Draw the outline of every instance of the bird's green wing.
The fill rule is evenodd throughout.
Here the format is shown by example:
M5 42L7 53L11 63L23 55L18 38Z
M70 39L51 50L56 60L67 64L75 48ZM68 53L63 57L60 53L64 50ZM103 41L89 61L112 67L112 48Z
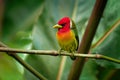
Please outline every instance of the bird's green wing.
M71 20L71 29L74 31L76 39L79 45L79 38L77 29L75 24L73 20Z

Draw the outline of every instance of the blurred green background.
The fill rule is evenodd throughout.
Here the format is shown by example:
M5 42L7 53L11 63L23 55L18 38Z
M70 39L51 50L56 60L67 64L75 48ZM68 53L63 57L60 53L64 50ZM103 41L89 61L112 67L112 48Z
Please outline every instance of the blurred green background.
M95 0L4 0L6 1L2 0L0 2L0 40L10 47L13 48L31 50L29 49L44 50L58 50L59 48L57 41L55 36L56 30L51 27L56 24L59 19L65 16L68 16L74 20L76 24L78 32L79 38L81 40L83 34L85 29L91 13L94 6ZM89 59L85 64L80 80L118 80L120 72L119 67L120 69L120 64L118 64L111 62L103 60L97 60ZM53 56L33 55L18 54L21 58L32 66L49 80L54 80L56 79L60 64L61 59L62 58L58 56L56 57ZM0 56L0 80L38 80L35 76L25 69L16 61L12 58L7 55L8 54L1 53ZM120 19L120 0L108 0L106 7L100 22L99 25L97 32L94 39L93 44L99 40L103 35L105 32L109 31L109 30L116 21ZM120 43L120 26L119 26L98 46L90 50L93 52L101 53L108 56L118 59L120 59L120 49L119 51ZM67 80L67 77L71 67L71 65L73 61L69 58L67 58L66 63L62 76L62 80Z

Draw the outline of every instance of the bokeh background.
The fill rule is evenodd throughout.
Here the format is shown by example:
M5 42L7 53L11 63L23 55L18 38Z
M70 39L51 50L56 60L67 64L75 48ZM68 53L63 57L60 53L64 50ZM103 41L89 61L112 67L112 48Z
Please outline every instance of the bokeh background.
M53 29L52 26L56 24L59 19L65 16L68 16L73 19L76 24L77 29L78 31L79 39L81 40L83 34L94 6L95 0L0 0L0 41L3 42L11 48L30 50L32 49L39 50L58 50L59 48L55 35L55 34L57 30ZM114 80L118 80L120 72L119 67L120 69L120 64L118 64L111 62L103 60L97 60L89 59L86 63L83 70L80 80L108 80L106 79ZM61 58L62 57L56 56L58 57L52 56L34 55L18 54L21 58L32 66L49 80L54 80L56 79L60 64ZM35 77L35 76L25 69L16 61L12 58L6 54L2 53L0 53L0 80L40 80ZM113 24L117 22L120 18L120 0L108 0L106 7L100 22L99 25L97 32L94 39L93 44L97 42L112 26L113 28ZM120 59L120 48L119 50L120 44L120 26L119 26L98 46L90 50L94 52L100 53L114 58ZM67 80L68 75L73 61L68 57L66 61L66 63L62 76L62 80Z

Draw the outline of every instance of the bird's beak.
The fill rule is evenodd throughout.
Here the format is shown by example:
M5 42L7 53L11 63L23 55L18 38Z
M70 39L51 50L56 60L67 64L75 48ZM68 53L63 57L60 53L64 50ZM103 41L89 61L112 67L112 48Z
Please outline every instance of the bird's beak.
M54 28L62 28L62 26L57 24L52 27Z

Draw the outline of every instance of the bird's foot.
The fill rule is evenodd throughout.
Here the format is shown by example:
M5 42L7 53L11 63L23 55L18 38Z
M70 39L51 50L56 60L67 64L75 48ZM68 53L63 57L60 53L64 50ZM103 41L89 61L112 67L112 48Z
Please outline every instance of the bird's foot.
M73 60L77 59L76 58L74 55L74 52L71 53L73 54L69 57Z
M58 50L59 56L60 56L62 51L65 51L61 49Z

